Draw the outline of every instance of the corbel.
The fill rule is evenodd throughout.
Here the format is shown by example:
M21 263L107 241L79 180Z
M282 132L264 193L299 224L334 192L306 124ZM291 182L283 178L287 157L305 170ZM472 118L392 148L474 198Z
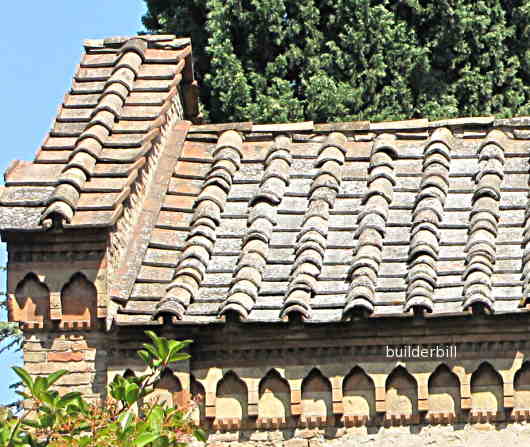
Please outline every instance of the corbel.
M334 415L342 415L344 412L343 398L343 394L342 385L343 377L337 376L331 377L332 393L332 410Z
M375 408L377 413L385 413L386 411L386 387L384 386L376 386L375 389L375 398L376 400L375 405L376 403Z
M208 418L215 418L216 414L216 393L214 392L206 392L205 395L205 417Z
M259 385L259 379L248 379L244 381L247 386L248 394L248 406L247 413L249 417L256 418L258 415L258 409L259 393L258 389Z
M222 370L216 368L210 370L207 378L202 382L205 392L205 418L210 419L215 418L216 414L216 394L217 386L222 377Z
M300 416L302 411L301 400L302 402L302 391L301 389L302 379L292 379L294 380L289 380L289 384L291 392L290 396L291 398L291 414L294 416Z
M414 374L414 378L416 379L418 386L418 412L425 412L429 410L429 397L428 382L429 374Z
M470 383L471 373L467 374L463 374L461 377L460 391L461 397L461 408L463 411L467 411L471 410L472 406L471 397L471 388Z

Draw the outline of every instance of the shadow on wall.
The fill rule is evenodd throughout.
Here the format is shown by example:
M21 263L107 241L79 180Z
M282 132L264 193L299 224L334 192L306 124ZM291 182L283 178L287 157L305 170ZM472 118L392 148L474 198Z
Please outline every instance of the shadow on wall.
M440 364L428 378L423 412L419 407L419 383L403 366L398 366L387 376L385 384L384 412L376 413L376 390L374 380L361 367L355 367L341 380L334 382L342 387L338 390L332 390L332 383L319 369L313 368L300 383L296 377L288 381L275 369L269 370L262 378L256 391L257 396L254 401L245 382L256 378L241 380L234 371L228 371L217 384L216 390L214 428L226 431L244 428L272 429L301 427L311 428L323 426L349 426L401 425L410 426L422 423L440 425L456 423L497 422L505 421L510 412L505 411L504 388L502 376L489 363L484 362L470 375L470 394L463 396L460 378L445 364ZM525 420L530 419L530 362L525 362L514 378L514 415L522 414ZM193 396L204 396L204 389L199 382L192 380L192 392ZM249 416L249 401L257 403L256 419ZM204 405L197 410L201 421L206 422L212 420L204 416ZM335 402L332 396L339 396L340 401ZM464 400L468 402L467 408L462 408Z
M514 381L514 389L515 393L514 404L514 412L524 412L528 413L530 409L530 362L525 362L522 366L520 370L515 374Z
M240 380L234 372L230 371L221 379L217 386L216 399L216 411L215 415L214 426L224 427L228 428L233 427L240 427L242 422L247 419L248 405L248 394L247 387L244 382Z
M429 396L429 408L427 418L431 423L449 423L457 419L461 419L460 384L458 377L444 364L438 366L434 373L430 376L428 384Z
M270 370L267 374L261 381L259 387L258 416L258 424L266 426L275 422L281 424L285 424L291 416L290 403L291 398L290 393L290 388L288 382L275 370ZM273 422L274 418L279 420Z
M17 321L21 321L30 328L42 328L48 325L50 320L50 293L46 285L40 281L34 273L30 273L25 276L23 280L17 285L11 311L13 316Z
M385 419L393 423L419 423L418 402L418 388L417 383L413 376L408 373L402 366L397 366L388 377L386 381L386 408Z
M371 378L359 367L355 367L345 378L343 384L343 404L344 418L346 425L365 425L375 417L375 387Z
M95 285L82 273L76 272L62 288L60 292L60 300L56 299L57 293L51 294L45 283L41 282L38 276L33 273L29 273L17 284L14 295L14 299L10 299L10 318L14 321L20 321L27 329L37 329L53 327L55 321L59 321L60 329L85 329L96 327L97 315L97 301L98 295Z
M332 388L329 380L317 369L313 369L302 383L302 398L301 405L302 411L300 424L307 425L315 425L334 424L334 418L332 408Z
M491 420L500 419L504 416L503 381L499 373L488 363L484 362L479 367L471 376L471 395L472 405L471 418L478 421L486 419Z
M97 297L97 291L94 285L81 273L77 273L72 276L70 280L63 288L61 292L61 302L62 314L61 327L95 327L96 321Z

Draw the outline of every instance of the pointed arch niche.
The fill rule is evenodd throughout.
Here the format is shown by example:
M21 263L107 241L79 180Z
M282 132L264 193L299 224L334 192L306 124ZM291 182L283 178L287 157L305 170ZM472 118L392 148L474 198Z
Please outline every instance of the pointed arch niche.
M130 378L136 377L136 374L129 368L128 368L124 371L123 376L123 377L127 379Z
M180 381L168 367L162 373L159 380L155 385L153 393L149 397L150 399L158 399L158 403L169 407L170 408L181 407L188 403L184 401L184 394Z
M514 378L514 390L515 394L514 405L514 410L519 411L530 410L530 362L526 361L522 366L517 372Z
M308 419L318 420L320 418L325 424L330 417L332 417L332 392L330 381L317 369L313 369L303 381L302 384L302 399L301 404L302 412L302 416Z
M66 327L77 326L83 326L94 327L96 321L97 299L97 291L93 283L86 278L83 274L78 272L72 276L68 283L62 288L61 295L62 319L61 324Z
M190 377L190 382L191 398L192 398L194 407L191 416L193 421L198 425L200 425L204 423L206 419L205 412L205 401L206 395L205 390L202 384L196 380L192 374Z
M19 321L34 327L43 327L50 319L50 294L46 285L40 281L34 273L29 273L20 281L16 288L11 310L13 321Z
M290 388L288 382L275 370L270 370L260 382L259 387L258 418L262 421L270 420L276 418L283 422L288 420L291 415L290 408Z
M217 385L216 402L216 421L221 421L225 419L237 420L241 421L247 418L248 410L248 392L245 383L232 371L228 371Z
M428 382L429 398L429 410L427 417L432 421L448 421L460 417L461 412L460 401L460 383L458 377L444 364L440 364L430 377Z
M503 409L503 384L502 379L498 372L488 363L484 362L479 367L471 376L471 388L472 414L485 414L490 413L493 415L499 415Z
M343 405L345 417L356 417L366 422L375 416L375 387L371 378L359 367L355 367L351 371L345 378L343 382Z
M391 419L396 418L401 420L405 419L409 423L415 421L418 417L418 402L417 381L401 366L397 366L392 372L387 379L386 384L386 419Z

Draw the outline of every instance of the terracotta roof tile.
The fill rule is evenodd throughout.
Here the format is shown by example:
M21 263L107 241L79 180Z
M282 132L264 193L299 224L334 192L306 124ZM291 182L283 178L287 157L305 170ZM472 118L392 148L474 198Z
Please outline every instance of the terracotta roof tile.
M109 249L116 272L108 294L120 304L115 320L118 325L158 325L164 317L178 324L217 324L233 318L246 322L280 322L300 317L306 324L394 316L438 316L469 312L517 312L528 303L530 291L529 158L530 118L501 119L474 117L430 122L424 119L379 123L370 122L254 124L249 122L195 125L181 119L179 83L182 77L189 83L190 41L167 36L147 36L133 39L121 38L89 41L71 89L33 162L14 162L7 171L0 195L0 229L4 231L44 231L49 219L70 228L112 228L112 238L122 238Z
M333 124L296 129L272 125L240 130L246 137L240 148L242 158L231 178L219 178L227 197L219 196L222 213L196 215L212 175L219 135L231 127L195 127L215 138L197 139L198 132L189 133L175 170L143 264L151 273L137 280L129 299L117 315L117 324L130 324L132 314L136 323L151 321L152 315L172 315L174 323L207 324L222 322L229 314L246 322L281 321L296 312L308 323L331 322L364 315L374 318L426 312L433 316L464 312L475 295L492 312L518 312L521 296L528 296L530 277L523 268L527 247L525 227L528 199L528 141L515 139L504 122L499 130L490 118L451 120L435 127L425 120L370 125L376 133L359 142L357 136L367 126ZM285 158L290 160L289 171L270 170L276 135L281 135L286 134ZM329 134L335 131L344 132L344 140L334 146L329 143ZM268 140L252 141L255 130L271 132ZM155 272L166 272L173 268L174 276L157 281ZM426 128L424 137L406 131ZM344 161L340 162L341 148L345 151ZM279 153L273 160L283 160Z
M163 125L165 115L172 101L179 96L178 84L188 56L191 52L189 40L170 36L155 38L150 36L92 41L87 42L86 51L76 72L70 93L66 95L50 131L37 153L34 163L20 162L6 178L6 184L27 187L27 191L10 191L0 212L12 215L12 211L5 207L34 207L43 205L42 200L26 200L35 185L56 186L56 191L47 196L47 205L34 229L62 223L71 227L76 225L89 226L92 217L94 225L112 224L108 218L115 215L121 200L111 200L108 195L98 196L113 191L123 195L126 182L115 180L116 175L130 175L123 170L139 168L134 163L150 151L153 139L157 136L156 129ZM85 210L78 220L73 218L77 212ZM116 163L125 165L117 168Z

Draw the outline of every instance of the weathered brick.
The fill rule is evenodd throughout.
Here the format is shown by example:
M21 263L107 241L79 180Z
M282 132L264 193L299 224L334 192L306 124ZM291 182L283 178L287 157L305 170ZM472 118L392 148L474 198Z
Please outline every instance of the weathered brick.
M96 358L96 350L94 349L89 349L85 351L85 359L88 361L94 361Z
M292 439L288 440L284 443L285 447L308 447L309 443L308 440L304 439Z
M71 349L72 348L72 344L73 343L68 340L60 339L55 339L51 345L51 349L57 351L67 351Z
M91 384L95 379L95 373L83 372L77 373L71 373L64 376L57 382L57 385L78 385Z
M77 350L83 350L88 349L88 345L86 340L80 340L78 341L72 341L71 344L72 349Z
M59 369L65 369L72 372L95 372L94 363L81 361L79 362L48 362L43 369L45 371L53 372Z
M34 363L26 363L25 367L31 375L32 374L47 375L61 369L65 369L74 373L82 373L95 372L94 365L90 363L82 362L38 362Z
M25 341L23 344L23 348L25 352L39 352L43 350L42 343L39 341Z
M80 351L69 351L65 352L48 352L48 361L53 362L79 362L85 359L84 352Z
M24 365L26 370L31 374L35 375L36 374L45 374L42 372L44 363L45 362L38 362L36 363L27 363Z
M46 352L30 351L25 351L24 354L24 362L27 363L37 362L41 363L46 362Z

